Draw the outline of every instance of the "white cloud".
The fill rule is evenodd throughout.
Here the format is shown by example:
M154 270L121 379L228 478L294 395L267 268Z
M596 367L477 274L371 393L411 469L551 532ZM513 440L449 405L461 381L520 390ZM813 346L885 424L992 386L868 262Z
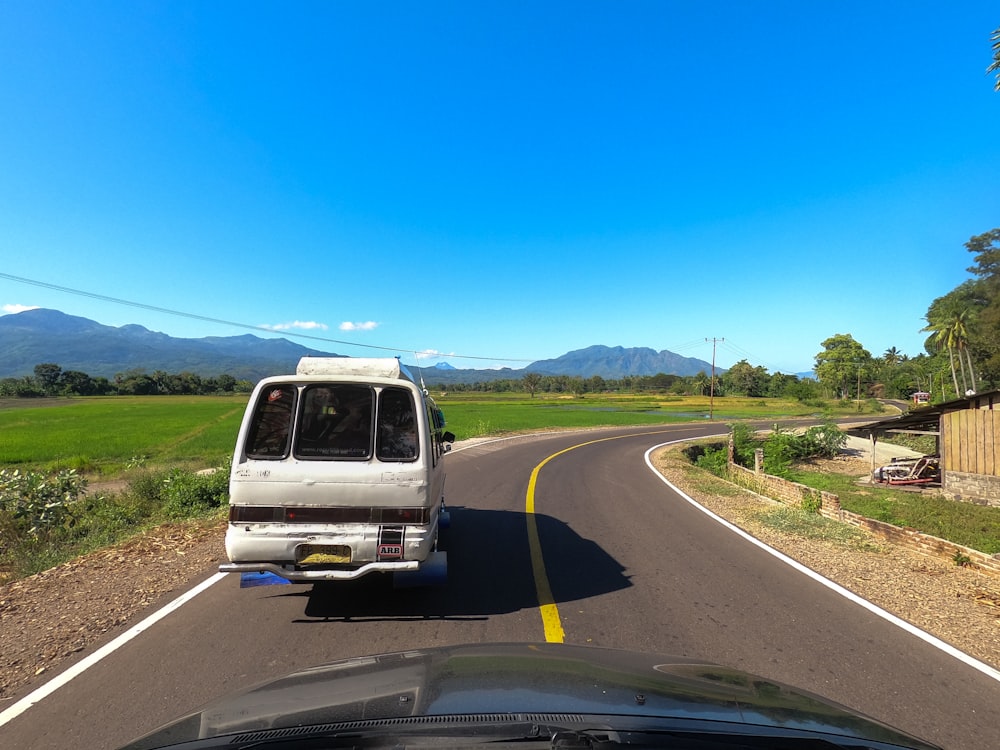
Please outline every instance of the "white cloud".
M33 306L17 304L4 304L1 309L2 309L4 313L13 314L35 309L39 309L39 306Z
M328 330L328 324L311 321L295 321L290 323L270 324L262 324L260 327L275 331L280 331L296 329L303 330Z
M454 356L454 352L450 354L431 349L427 349L417 352L413 352L417 360L424 359L434 359Z
M340 330L345 331L364 331L373 330L378 327L378 323L373 321L361 322L356 322L344 321L339 326Z

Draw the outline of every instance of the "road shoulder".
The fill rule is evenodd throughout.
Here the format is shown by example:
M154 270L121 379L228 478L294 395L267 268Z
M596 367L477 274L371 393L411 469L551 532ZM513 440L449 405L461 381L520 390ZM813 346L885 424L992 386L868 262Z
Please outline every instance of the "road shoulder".
M680 453L684 446L667 446L652 457L653 463L663 476L705 507L765 543L870 602L995 668L1000 668L1000 578L891 545L860 529L853 529L841 536L833 526L831 533L817 532L816 536L808 536L781 527L775 516L783 510L781 504L761 498L691 466Z

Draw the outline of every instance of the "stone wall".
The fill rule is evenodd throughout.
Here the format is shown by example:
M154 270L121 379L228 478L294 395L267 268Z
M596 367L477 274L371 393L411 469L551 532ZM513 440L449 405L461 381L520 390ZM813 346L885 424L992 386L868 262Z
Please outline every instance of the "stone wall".
M808 510L815 510L825 517L865 529L885 540L919 553L954 560L960 556L968 560L968 564L985 572L1000 574L1000 555L991 555L966 547L908 528L899 527L888 523L871 519L843 509L837 495L816 489L778 477L754 471L731 462L729 466L729 476L733 482L754 492L791 506Z
M1000 507L1000 477L970 473L953 470L946 470L944 476L942 494L952 500L981 505Z

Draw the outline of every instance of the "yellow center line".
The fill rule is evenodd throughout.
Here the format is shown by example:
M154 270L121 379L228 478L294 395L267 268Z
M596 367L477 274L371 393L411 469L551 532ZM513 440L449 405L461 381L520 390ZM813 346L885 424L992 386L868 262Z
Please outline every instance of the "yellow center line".
M565 634L547 575L535 515L535 490L538 476L542 468L553 459L578 448L607 441L642 435L651 435L664 433L669 430L660 430L602 438L574 445L550 455L543 460L533 469L529 480L525 503L529 549L533 573L546 642L555 643L564 643Z

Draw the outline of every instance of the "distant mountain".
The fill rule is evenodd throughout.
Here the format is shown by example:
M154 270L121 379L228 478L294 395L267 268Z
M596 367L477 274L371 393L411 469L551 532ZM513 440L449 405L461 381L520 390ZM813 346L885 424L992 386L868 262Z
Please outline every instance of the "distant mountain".
M476 383L483 383L506 379L520 379L525 374L526 370L514 370L510 368L494 369L466 369L434 366L421 368L411 365L407 365L412 373L421 377L428 387L440 385L449 386L460 384L470 385Z
M667 350L657 352L650 348L630 348L595 345L584 349L572 351L555 359L537 361L528 366L525 370L544 374L598 376L610 379L620 379L627 376L655 375L660 373L686 376L695 375L699 372L711 373L711 364L699 359L683 357ZM723 368L716 368L716 372L723 372Z
M444 385L484 383L502 379L521 379L528 371L544 375L562 375L588 378L596 375L608 379L620 379L626 376L650 376L659 374L694 375L701 371L711 373L711 364L702 360L682 357L666 350L660 352L647 348L630 348L595 345L581 350L572 351L554 359L536 361L523 369L516 370L509 368L484 370L472 369L438 369L430 367L422 369L423 378L428 385ZM716 367L716 374L725 373L725 368Z
M265 376L293 372L300 356L341 356L307 348L284 339L261 338L250 334L230 337L208 337L196 339L175 338L134 324L117 327L103 325L94 321L49 309L35 309L0 317L0 377L17 377L33 374L35 364L56 363L64 370L79 370L93 377L108 377L133 369L142 369L149 373L160 370L172 373L188 371L206 378L228 373L238 379L257 380Z
M0 317L0 378L32 375L37 363L57 363L64 371L79 370L93 377L108 377L137 368L151 374L158 369L172 374L187 371L207 378L224 374L254 382L265 376L291 373L302 356L343 356L310 349L282 338L262 338L249 334L229 337L175 338L134 324L115 327L48 309L35 309ZM694 375L700 371L711 372L710 363L654 349L593 346L547 360L537 361L518 371L510 368L482 370L460 369L443 362L430 367L409 366L430 385L468 384L522 378L526 373L619 379L626 376L647 376L659 374Z

